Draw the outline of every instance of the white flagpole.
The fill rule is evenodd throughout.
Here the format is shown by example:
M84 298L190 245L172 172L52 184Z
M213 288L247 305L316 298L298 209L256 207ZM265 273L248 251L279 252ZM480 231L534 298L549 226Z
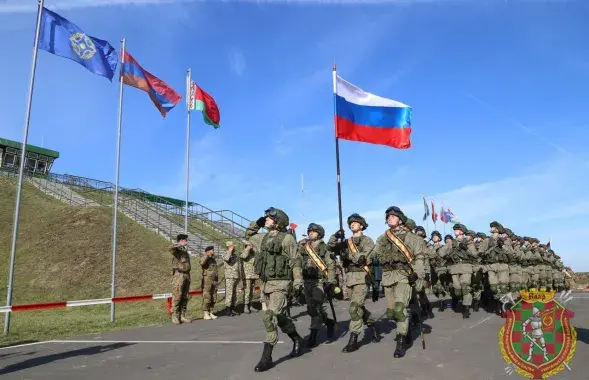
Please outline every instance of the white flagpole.
M114 298L116 294L116 264L117 242L118 201L119 186L120 170L120 162L121 140L123 106L123 69L126 43L126 39L124 37L121 41L120 77L119 100L118 125L117 136L115 183L114 205L113 212L113 226L112 249L112 268L111 291L111 297ZM115 318L115 303L111 301L111 322L114 322Z
M188 219L189 189L189 185L190 149L190 129L191 95L191 69L187 69L187 89L186 93L187 101L187 120L186 143L186 189L185 212L185 224L184 233L188 235Z
M11 246L9 274L7 292L7 299L6 306L11 306L12 299L14 271L20 215L20 211L22 187L24 175L24 169L26 165L26 149L28 137L31 110L37 59L38 47L40 32L40 27L42 16L44 0L39 0L37 20L34 43L32 64L27 105L24 128L21 160L19 168L19 175L17 189L17 193L14 217L12 241ZM4 334L7 334L9 331L11 312L5 313Z

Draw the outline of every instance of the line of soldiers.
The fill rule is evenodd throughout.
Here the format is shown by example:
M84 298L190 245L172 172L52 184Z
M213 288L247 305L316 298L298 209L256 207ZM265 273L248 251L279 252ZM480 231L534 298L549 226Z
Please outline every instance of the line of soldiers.
M327 244L323 240L326 230L314 222L307 227L308 237L297 243L293 234L288 231L289 219L284 211L272 207L266 210L264 216L250 223L245 233L246 247L238 256L232 243L227 243L227 252L223 257L225 263L227 315L234 315L234 291L239 278L246 278L245 312L249 313L254 281L260 280L263 321L266 333L262 356L255 368L256 373L273 367L272 352L278 338L278 327L294 341L290 357L300 357L304 340L297 331L288 312L289 297L304 293L310 320L310 333L306 341L306 347L315 347L319 330L325 325L329 344L333 342L337 325L332 299L342 295L339 287L344 287L349 304L349 340L342 351L346 353L358 350L358 335L366 330L372 342L379 342L381 338L374 319L365 304L368 289L372 289L372 300L376 303L382 285L387 304L386 317L396 323L397 330L394 357L403 357L413 340L413 331L421 328L422 317L434 318L433 309L425 291L430 285L440 302L439 311L444 311L451 298L453 310L461 309L464 318L469 318L471 306L477 312L481 304L492 305L498 313L507 298L513 302L519 290L535 288L565 290L569 293L573 285L572 276L568 276L559 257L536 239L517 236L497 222L490 223L491 236L469 230L461 223L453 226L455 237L446 235L442 246L442 235L434 230L427 242L425 229L406 216L400 208L393 206L384 211L388 229L374 241L363 233L369 226L360 214L352 214L346 220L352 236L340 230L330 236ZM181 292L185 285L186 273L181 272L182 279L173 277L174 293L180 295L173 300L177 320L184 322L186 307ZM179 243L171 247L175 267L186 265L185 235L178 235ZM331 306L333 318L329 318L324 301ZM247 263L239 274L239 261ZM343 270L343 278L338 276L338 267ZM207 265L206 254L200 264Z

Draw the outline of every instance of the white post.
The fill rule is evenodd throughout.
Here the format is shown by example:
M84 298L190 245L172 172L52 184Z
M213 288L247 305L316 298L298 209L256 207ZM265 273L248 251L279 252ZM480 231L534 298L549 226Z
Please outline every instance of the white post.
M191 94L191 69L187 69L187 90L186 94L187 100L187 120L186 143L186 189L185 212L185 224L184 233L188 235L188 223L189 201L189 184L190 150L190 128Z

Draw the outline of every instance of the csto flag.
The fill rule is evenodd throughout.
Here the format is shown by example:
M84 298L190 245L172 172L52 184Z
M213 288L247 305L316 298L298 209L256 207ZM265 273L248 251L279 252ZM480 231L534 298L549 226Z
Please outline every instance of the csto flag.
M203 90L195 83L191 79L187 84L187 94L188 92L187 107L189 112L197 110L202 111L204 123L212 126L216 129L220 127L220 111L213 97Z
M141 67L137 61L125 50L121 74L123 79L123 83L141 90L147 92L150 98L163 117L165 118L168 112L176 106L180 101L182 97L172 88L166 83Z
M52 54L69 59L83 66L90 71L94 73L107 78L112 81L119 57L115 49L106 41L86 35L79 27L61 16L43 7L42 10L38 47Z
M407 149L411 147L410 139L412 111L411 107L395 100L385 98L369 93L342 79L334 70L333 75L335 101L336 137L348 140L388 146L400 149Z

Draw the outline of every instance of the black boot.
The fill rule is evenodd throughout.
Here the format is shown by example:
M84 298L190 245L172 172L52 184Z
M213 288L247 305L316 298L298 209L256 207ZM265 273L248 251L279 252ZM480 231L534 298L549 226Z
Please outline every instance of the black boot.
M463 319L467 319L470 318L470 306L468 306L464 305L462 311L462 315Z
M240 315L234 310L233 306L229 306L227 309L227 313L226 311L227 316L231 316L231 317Z
M433 319L435 316L433 312L433 309L431 304L428 299L426 306L427 317L430 319Z
M396 358L400 358L404 356L406 351L406 336L403 335L398 333L396 337L397 345L396 343L396 348L394 352L394 357Z
M294 332L288 334L288 335L291 339L293 342L293 348L289 356L292 358L296 357L301 355L301 347L303 340L303 339L296 331Z
M478 312L479 310L480 305L480 301L478 300L474 300L473 303L473 311Z
M327 319L325 323L326 324L327 332L328 342L332 342L334 337L335 331L335 322L331 319Z
M495 299L494 302L495 313L499 316L503 315L502 314L502 301L498 299Z
M443 312L446 308L446 301L444 300L440 300L440 305L438 310L439 312Z
M366 325L370 329L371 333L371 340L373 343L377 343L380 342L381 338L381 337L375 323L371 323Z
M273 346L269 343L265 342L263 350L262 357L258 363L255 368L255 372L261 372L265 371L269 369L273 366L272 357Z
M342 352L348 353L351 352L355 351L359 348L357 340L358 340L358 333L350 333L350 336L348 344L343 348Z
M309 337L307 341L307 347L311 348L316 346L317 345L317 341L316 341L318 330L316 329L312 329L311 328Z

